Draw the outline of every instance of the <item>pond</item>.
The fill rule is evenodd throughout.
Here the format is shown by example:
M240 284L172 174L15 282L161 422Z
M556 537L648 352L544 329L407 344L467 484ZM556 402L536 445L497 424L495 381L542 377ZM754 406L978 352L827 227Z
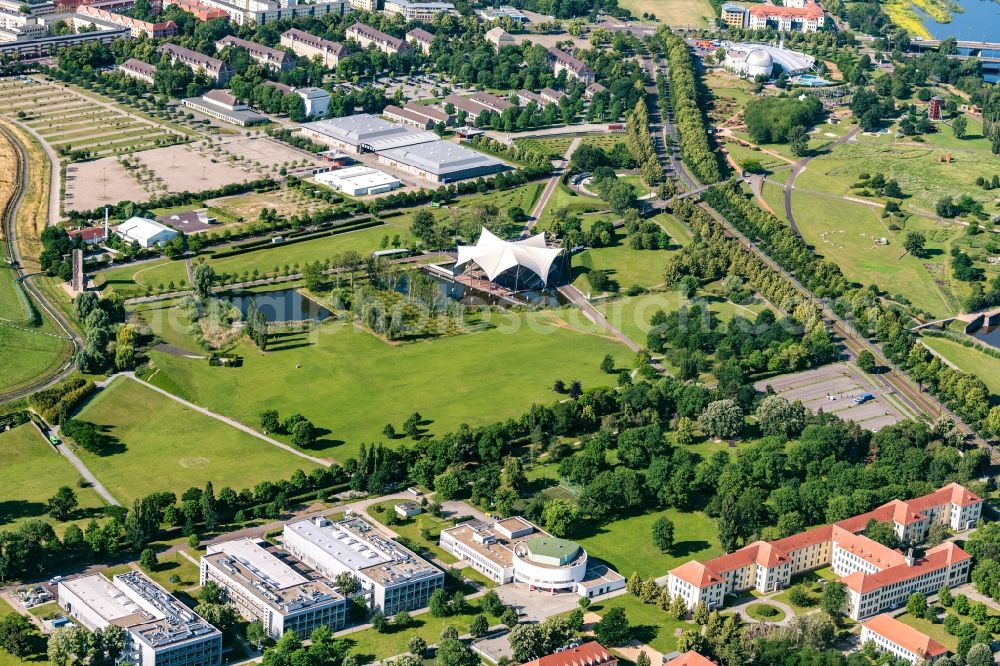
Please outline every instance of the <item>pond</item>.
M1000 325L997 325L989 327L984 326L975 331L975 332L971 335L980 341L997 349L1000 349Z
M452 281L434 273L424 272L437 284L439 303L449 300L457 301L466 306L478 306L487 305L510 306L510 300L461 283ZM561 307L569 302L556 288L551 286L546 288L520 291L513 295L512 299L523 305L548 308ZM407 282L404 274L397 287L397 292L407 294Z
M240 310L245 318L251 302L255 299L259 311L263 313L267 322L279 322L313 320L321 321L333 315L332 311L293 288L262 292L244 291L231 292L224 297Z

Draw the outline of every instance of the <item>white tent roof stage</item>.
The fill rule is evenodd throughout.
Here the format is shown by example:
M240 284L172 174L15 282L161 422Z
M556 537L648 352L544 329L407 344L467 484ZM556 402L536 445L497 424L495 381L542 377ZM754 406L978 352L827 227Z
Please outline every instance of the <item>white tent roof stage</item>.
M486 274L490 281L494 281L496 277L508 270L515 268L523 268L535 273L547 286L549 273L553 263L562 251L558 248L548 248L545 242L543 233L519 241L504 241L483 227L480 236L475 246L458 246L458 258L455 265L456 269L471 263L478 265Z

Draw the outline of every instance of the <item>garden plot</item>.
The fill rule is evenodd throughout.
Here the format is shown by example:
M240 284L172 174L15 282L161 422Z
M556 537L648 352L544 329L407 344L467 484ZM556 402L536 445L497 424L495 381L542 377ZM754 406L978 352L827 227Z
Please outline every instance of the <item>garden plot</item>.
M769 386L779 395L790 401L800 401L808 410L831 412L845 420L850 420L873 432L906 418L896 401L890 398L891 390L881 382L862 375L852 367L845 364L835 364L808 371L784 375L757 382L754 387L764 392ZM855 403L855 399L866 393L872 395L872 399L860 404Z

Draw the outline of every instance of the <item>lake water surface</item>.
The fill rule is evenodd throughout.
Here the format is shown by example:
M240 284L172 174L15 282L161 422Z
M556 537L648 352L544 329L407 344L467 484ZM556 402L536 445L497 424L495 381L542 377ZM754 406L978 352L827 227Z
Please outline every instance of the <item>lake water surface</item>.
M319 303L303 295L297 289L290 288L272 291L260 292L244 291L227 294L226 299L240 310L243 315L247 314L251 301L255 299L259 311L263 313L267 322L278 322L311 320L322 321L333 314L330 310Z

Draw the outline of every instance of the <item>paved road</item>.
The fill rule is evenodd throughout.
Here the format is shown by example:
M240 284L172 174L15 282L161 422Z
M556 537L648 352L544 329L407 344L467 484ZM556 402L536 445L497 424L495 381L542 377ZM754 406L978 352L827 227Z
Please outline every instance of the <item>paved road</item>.
M221 422L246 433L271 445L286 451L316 464L326 467L336 463L331 459L311 456L291 446L267 436L233 419L208 410L138 378L133 372L126 372L119 375L136 382L192 410Z
M526 238L530 236L535 225L547 206L550 198L557 188L573 153L581 143L581 137L573 138L562 160L553 160L554 171L546 185L539 200L525 224L520 234L520 238Z
M784 203L786 216L790 226L797 235L801 235L796 224L792 210L792 194L795 181L800 173L805 169L807 164L818 155L811 155L800 160L793 165L790 176L786 181L784 188ZM854 138L861 129L860 126L853 129L841 137L834 141L829 146L830 150Z
M62 444L55 446L58 452L66 458L75 467L78 472L105 501L111 505L117 506L121 506L120 502L111 495L111 494L86 466L65 440ZM46 438L44 434L36 428L32 428L44 440L47 445L52 446ZM59 435L59 427L46 425L53 434Z

